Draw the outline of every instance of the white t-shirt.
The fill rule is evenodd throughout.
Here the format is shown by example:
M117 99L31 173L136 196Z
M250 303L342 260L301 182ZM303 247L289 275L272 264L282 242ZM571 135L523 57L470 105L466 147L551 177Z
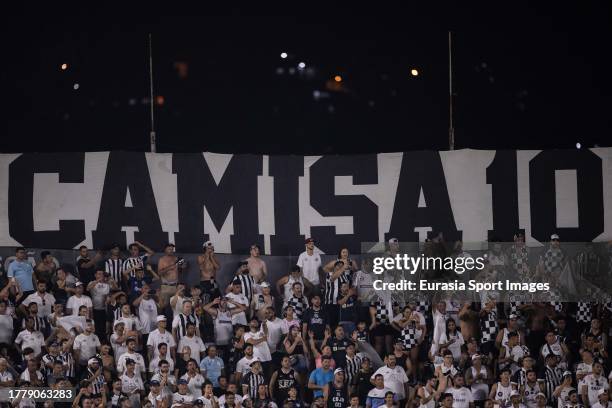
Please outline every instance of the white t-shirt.
M315 248L312 255L308 255L307 251L302 252L299 256L297 264L302 270L303 276L311 282L315 286L320 284L319 274L318 272L320 267L322 263L320 255Z
M0 382L3 382L12 381L14 378L10 371L9 372L8 369L3 372L0 372Z
M122 392L129 395L136 390L140 390L144 391L144 385L141 376L135 373L131 378L127 374L123 374L120 378L122 385Z
M473 401L472 393L468 388L464 387L459 388L453 387L447 388L447 392L453 394L453 408L469 408L469 406Z
M159 329L155 329L149 333L147 342L147 346L153 346L153 356L159 355L158 345L162 343L167 343L168 353L172 347L176 347L177 345L171 333L167 330L162 334Z
M118 359L116 365L117 371L122 374L125 370L126 361L128 358L135 361L135 373L139 376L146 371L145 363L142 355L136 352L132 353L128 352L124 352Z
M268 344L270 353L273 353L277 351L277 347L283 335L288 332L287 328L282 319L276 318L273 321L267 320L266 321L268 332L267 342Z
M114 353L115 359L117 359L126 352L127 352L127 347L125 339L122 343L116 343L115 341L119 336L115 333L113 333L110 338L112 348Z
M236 372L240 372L243 376L250 372L250 363L254 360L256 359L254 355L250 358L246 356L239 360L236 367Z
M37 317L44 317L49 316L52 312L52 307L56 300L52 294L46 292L42 298L38 292L34 292L26 297L21 303L27 307L30 303L34 302L38 304L38 308ZM44 306L43 303L43 298L44 300Z
M609 384L605 377L601 375L596 378L594 374L590 374L584 377L583 385L587 386L589 405L593 405L598 402L598 393L601 389L608 390L609 388Z
M271 361L271 356L270 349L267 342L265 341L253 346L253 355L261 361L264 362ZM257 333L249 332L245 333L243 337L246 343L248 339L257 339L264 338L264 332L260 329Z
M442 344L449 342L452 339L456 340L447 347L452 353L454 360L458 360L461 356L461 347L465 342L461 333L458 329L455 334L451 334L450 338L448 338L446 331L443 331L439 341Z
M157 305L154 299L141 299L138 309L138 314L141 325L142 326L141 331L143 334L147 334L154 330L157 326L157 322L156 319L158 314L157 309Z
M396 365L393 369L385 365L377 369L377 370L371 377L372 381L378 373L379 374L383 375L385 387L389 388L393 392L398 395L397 396L400 401L405 398L404 384L408 382L408 378L403 368Z
M195 335L192 337L184 336L179 340L178 349L181 350L186 346L190 347L191 352L190 357L199 362L201 359L200 353L204 353L206 351L206 347L203 342L201 337Z
M248 308L249 304L248 300L245 295L241 293L235 294L230 292L225 296L237 303L243 304ZM238 324L247 325L246 315L245 312L240 312L232 316L232 324L234 325ZM234 304L228 302L226 307L230 310L237 308Z
M166 360L168 363L169 367L169 371L172 372L174 371L174 361L168 351L166 356L162 358L162 357L158 355L153 357L150 362L149 365L149 372L152 373L157 373L159 370L159 361L162 360Z
M73 349L80 350L80 363L86 364L88 360L92 357L96 355L98 349L101 345L97 335L93 334L87 335L85 333L81 333L74 339Z
M199 373L192 377L191 377L186 373L180 378L188 381L188 385L189 391L194 397L196 399L202 396L201 388L202 384L206 381L204 377Z
M183 394L178 393L180 392L175 392L172 397L172 407L178 406L192 402L195 398L194 397L191 393Z
M110 284L103 282L98 282L88 291L92 296L93 309L98 310L106 310L106 301L107 297L110 292Z
M75 295L69 297L66 306L67 309L71 309L71 315L78 315L79 309L82 306L87 306L87 308L93 308L93 304L91 298L86 295L81 295L81 297L78 297Z

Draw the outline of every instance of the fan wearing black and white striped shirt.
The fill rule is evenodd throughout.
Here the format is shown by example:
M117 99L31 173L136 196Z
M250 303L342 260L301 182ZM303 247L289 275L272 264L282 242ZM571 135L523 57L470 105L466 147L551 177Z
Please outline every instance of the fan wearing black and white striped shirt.
M137 269L144 269L147 262L148 258L154 255L154 251L148 247L138 241L136 241L128 246L129 250L130 256L123 261L122 268L122 275L128 274L127 278L134 277ZM142 255L140 253L142 248L146 253Z
M325 294L324 301L325 307L330 324L333 328L337 324L339 317L339 311L338 298L340 294L340 290L342 283L349 282L349 277L346 272L346 264L340 260L335 262L332 272L327 272L325 284Z
M172 333L178 345L181 338L187 334L187 323L191 322L195 325L196 331L196 335L200 337L199 326L199 320L196 316L193 310L193 305L191 299L185 299L182 306L183 311L179 314L174 317L172 324Z
M117 285L121 286L122 280L123 263L124 261L121 257L121 247L117 242L111 245L110 250L111 254L110 258L106 260L105 265L105 271L117 284Z

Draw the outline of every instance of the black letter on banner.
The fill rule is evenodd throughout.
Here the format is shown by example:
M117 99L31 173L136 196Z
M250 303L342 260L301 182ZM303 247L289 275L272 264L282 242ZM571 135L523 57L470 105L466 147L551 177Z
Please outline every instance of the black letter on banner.
M116 242L124 246L128 245L125 231L121 231L121 228L130 226L137 227L139 231L134 233L134 239L140 241L154 249L161 250L168 239L168 234L163 232L151 183L149 171L144 153L128 152L111 152L109 155L98 221L97 230L92 232L94 247L102 248ZM125 204L128 188L133 207L126 207Z
M530 189L531 235L540 242L546 242L550 240L550 235L557 232L563 241L570 242L590 242L604 231L603 182L601 158L588 149L572 149L567 150L543 151L533 158L529 163ZM557 228L555 170L572 170L576 169L577 182L578 218L579 228Z
M414 231L415 227L431 227L432 231L428 235L444 232L445 241L454 241L462 239L462 232L457 230L450 202L444 173L439 152L430 151L404 152L390 229L386 236L386 240L393 237L405 242L417 242L419 238L419 233ZM426 207L418 207L421 188L425 201Z
M263 254L263 235L259 235L258 214L258 199L257 176L262 175L262 155L233 155L218 185L216 183L203 155L175 153L173 157L173 171L177 176L179 227L180 232L175 234L176 245L183 251L201 252L203 242L209 239L209 235L204 231L204 206L208 212L216 229L221 229L233 207L234 233L231 237L232 253L248 253L248 249L251 244L258 244Z
M311 227L312 236L316 241L316 246L326 253L336 253L341 246L346 246L352 253L361 253L361 242L378 242L378 206L364 195L335 195L335 176L353 176L353 185L378 184L377 155L373 155L347 156L325 156L316 161L310 168L310 200L312 207L324 216L353 216L353 234L336 234L336 227L330 226L317 226Z
M59 183L84 183L84 153L27 153L16 158L9 166L8 216L10 236L24 246L42 248L73 248L85 239L85 222L81 220L59 220L59 231L34 231L33 209L34 177L35 173L59 173Z
M300 253L304 250L304 243L305 235L300 235L299 214L299 177L304 176L304 161L303 156L269 156L269 172L270 176L274 177L274 204L275 234L271 236L271 255L286 255Z
M498 238L505 242L512 242L514 236L519 230L519 221L517 181L517 166L516 151L512 150L502 150L496 151L494 159L490 165L486 168L486 183L491 185L492 193L493 230L488 230L489 236Z

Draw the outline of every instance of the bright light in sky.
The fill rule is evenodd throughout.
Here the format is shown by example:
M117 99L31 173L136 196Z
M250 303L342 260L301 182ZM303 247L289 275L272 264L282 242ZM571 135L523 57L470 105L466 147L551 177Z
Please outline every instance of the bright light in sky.
M298 68L303 69L307 66L306 65L304 62L300 62L298 65Z
M282 52L280 55L281 58L283 59L287 58L288 54L286 52Z

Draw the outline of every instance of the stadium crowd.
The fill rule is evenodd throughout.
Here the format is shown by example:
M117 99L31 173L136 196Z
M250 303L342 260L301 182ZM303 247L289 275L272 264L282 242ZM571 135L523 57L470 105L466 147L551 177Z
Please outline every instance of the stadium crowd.
M612 375L607 343L611 307L588 299L582 302L498 302L492 297L479 302L458 302L451 299L416 299L403 302L385 301L372 287L373 276L369 262L352 259L347 248L340 248L338 258L324 264L312 238L307 239L295 266L278 281L270 282L268 268L256 244L250 248L250 255L238 264L228 286L219 287L216 276L222 266L211 242L206 242L197 260L201 279L198 285L185 285L186 262L175 253L174 245L167 244L157 262L151 262L155 251L138 241L130 245L125 257L119 245L113 245L108 256L82 246L72 268L61 264L46 250L33 265L24 248L19 249L0 277L0 388L32 387L75 388L75 401L36 403L24 397L11 402L13 406L135 407L176 408L202 406L208 408L345 408L349 407L448 408L593 408L612 407L609 397ZM611 271L610 261L592 251L568 258L555 234L537 267L552 276L571 261L577 268ZM528 250L520 233L509 250L492 247L486 268L501 276L510 269L524 276L531 274ZM390 239L386 250L398 252L398 239ZM459 244L451 252L453 256L465 256Z

